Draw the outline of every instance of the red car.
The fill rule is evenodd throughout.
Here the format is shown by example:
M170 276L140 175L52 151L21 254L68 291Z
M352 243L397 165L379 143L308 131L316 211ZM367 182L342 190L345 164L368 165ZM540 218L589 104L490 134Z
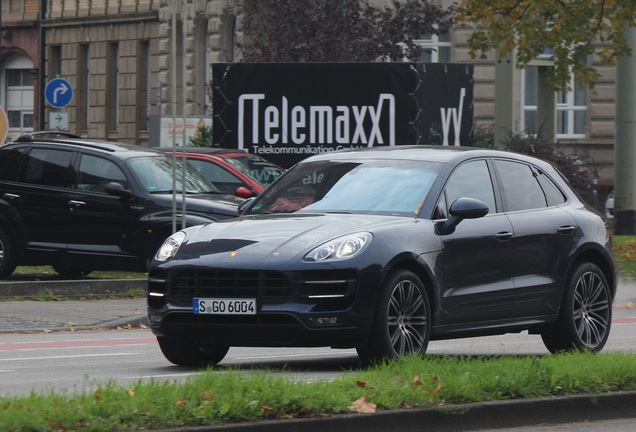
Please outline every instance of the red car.
M186 148L186 157L189 163L197 169L199 173L217 188L222 193L235 195L243 198L247 198L258 195L271 183L283 173L284 169L258 156L250 154L243 150L197 147ZM177 157L182 157L182 152L177 152Z

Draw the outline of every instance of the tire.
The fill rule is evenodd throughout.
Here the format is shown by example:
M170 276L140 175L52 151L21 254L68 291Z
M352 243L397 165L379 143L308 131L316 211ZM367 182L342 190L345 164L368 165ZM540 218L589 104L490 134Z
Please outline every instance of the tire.
M412 272L405 270L399 270L389 276L384 285L376 307L370 337L364 346L357 348L358 355L364 363L371 363L381 361L385 359L396 359L408 355L421 355L425 353L430 339L431 317L431 310L428 295L421 280Z
M74 280L78 279L82 279L89 275L93 271L80 268L65 266L53 265L52 268L64 279Z
M609 336L612 316L611 293L605 275L596 265L586 262L581 262L574 267L568 280L557 323L550 331L541 334L545 346L552 353L564 351L585 351L598 352L604 347Z
M174 364L181 366L200 367L209 365L214 366L223 360L229 350L229 346L220 345L200 347L194 344L183 341L175 338L163 337L157 337L160 348L167 360Z
M14 271L17 265L16 250L13 243L9 237L4 231L5 230L0 230L0 279L5 279L9 277Z

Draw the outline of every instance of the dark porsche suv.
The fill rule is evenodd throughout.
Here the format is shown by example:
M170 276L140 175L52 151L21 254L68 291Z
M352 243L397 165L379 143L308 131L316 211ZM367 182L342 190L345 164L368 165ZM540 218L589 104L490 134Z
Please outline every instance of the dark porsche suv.
M148 262L165 239L172 233L173 217L173 198L176 194L179 227L183 224L181 210L182 186L185 182L186 226L216 221L237 216L237 207L241 199L220 193L192 168L187 168L184 183L182 163L177 160L176 178L173 183L173 159L162 152L136 145L86 140L70 134L49 132L26 135L0 148L0 279L10 276L17 265L51 265L62 277L75 278L95 270L119 270L146 271ZM45 138L45 134L57 134L58 138Z
M320 154L303 160L280 177L263 193L240 206L242 217L184 229L168 238L150 265L148 301L150 325L167 360L184 366L220 363L230 346L331 346L335 348L355 348L364 361L425 353L429 341L527 331L541 336L549 352L574 349L600 351L609 337L618 274L610 235L600 214L580 200L557 168L536 158L493 150L440 146L388 146Z

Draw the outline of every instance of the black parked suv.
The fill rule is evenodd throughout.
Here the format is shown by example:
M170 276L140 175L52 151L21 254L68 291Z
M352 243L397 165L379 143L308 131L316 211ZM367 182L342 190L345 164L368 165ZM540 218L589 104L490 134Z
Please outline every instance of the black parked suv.
M146 271L148 263L164 240L172 233L174 195L181 227L181 185L185 183L186 222L188 226L215 221L237 216L237 206L242 200L233 196L221 194L192 168L187 168L184 183L181 162L177 160L177 179L173 182L173 158L165 153L136 145L86 140L71 134L46 132L26 135L0 148L0 279L10 276L17 265L51 265L63 277L74 278L95 270L117 270ZM59 138L44 138L45 134L56 134Z

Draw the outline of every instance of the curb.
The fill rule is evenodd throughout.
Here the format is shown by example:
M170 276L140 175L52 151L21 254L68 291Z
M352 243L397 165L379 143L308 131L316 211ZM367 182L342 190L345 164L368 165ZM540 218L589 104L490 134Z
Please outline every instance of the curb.
M84 280L60 280L4 282L0 283L0 297L11 297L42 294L48 294L72 296L79 296L92 294L105 295L126 292L134 290L141 290L145 291L147 288L147 279L88 279Z
M581 395L520 399L451 405L433 408L392 410L373 414L349 414L317 419L267 420L245 423L216 425L157 430L153 432L323 432L351 432L355 431L378 432L398 430L402 432L420 432L424 430L439 432L463 432L551 424L631 418L636 418L636 391L628 391L593 395Z

